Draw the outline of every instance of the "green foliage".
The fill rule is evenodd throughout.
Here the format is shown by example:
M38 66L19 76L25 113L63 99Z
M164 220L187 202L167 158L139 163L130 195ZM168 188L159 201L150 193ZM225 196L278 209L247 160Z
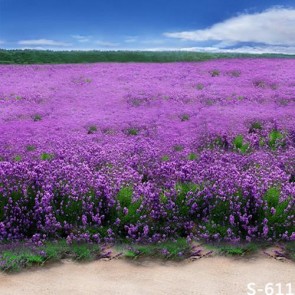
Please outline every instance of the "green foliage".
M252 122L249 129L249 133L254 133L258 131L258 130L262 130L262 125L259 121L256 121Z
M44 246L41 247L41 249L45 252L46 256L46 260L55 261L57 261L61 259L66 257L66 256L70 251L69 246L64 239L56 242L46 242Z
M286 249L287 253L291 259L295 260L295 241L290 241L292 242L288 242L286 245Z
M280 201L280 192L279 188L275 187L270 187L267 191L264 196L264 200L266 201L268 208L268 210L264 211L264 215L268 220L268 225L270 229L271 232L274 231L277 233L283 233L287 231L291 233L295 230L294 226L289 228L285 227L287 226L282 226L282 224L286 224L286 220L288 220L290 214L295 214L295 208L293 208L293 212L290 212L290 210L286 211L287 208L290 202L290 199L285 199L287 200Z
M190 117L188 114L184 114L180 116L180 118L182 122L187 121L191 118Z
M187 203L188 198L188 194L190 193L197 192L195 191L199 188L198 187L196 184L192 183L177 183L176 185L176 189L177 193L175 203L177 205L180 215L184 216L188 216L189 212L189 207Z
M177 152L182 151L184 149L183 145L178 144L173 146L173 150Z
M22 157L20 155L16 155L14 158L14 161L18 162L22 160Z
M50 160L54 158L54 155L49 153L42 153L40 158L42 159L40 160Z
M42 116L39 114L35 114L35 116L34 114L32 118L34 122L41 121L42 120Z
M26 148L27 151L33 151L37 148L33 145L27 145Z
M72 245L71 246L71 251L75 260L80 260L78 261L85 260L89 260L93 259L94 252L93 249L90 249L88 244L74 244ZM97 250L99 251L99 246L97 246Z
M220 71L216 69L215 69L211 71L210 70L211 77L216 77L220 75Z
M93 134L97 132L97 126L96 125L92 125L88 127L88 134Z
M223 58L255 57L259 58L263 57L267 58L271 57L284 58L290 58L295 57L295 55L271 54L262 54L220 53L195 52L173 51L163 51L159 52L145 51L99 51L95 50L91 51L62 51L40 50L32 50L28 49L24 50L8 50L0 49L0 64L41 64L48 63L54 64L59 63L63 64L70 63L84 63L107 62L168 62L191 61L200 61Z
M280 193L279 189L275 187L270 187L272 188L269 188L265 194L264 200L265 199L269 208L274 207L274 208L278 206L279 202Z
M201 90L205 89L204 88L204 85L202 83L198 83L196 86L196 89Z
M81 199L76 200L68 196L64 196L57 194L56 194L52 205L54 209L55 212L59 212L59 214L56 214L56 219L60 222L62 223L66 221L67 222L71 224L77 225L81 225L81 220L77 217L81 217L83 212L83 203Z
M24 268L30 267L36 265L42 265L46 262L51 262L60 260L60 259L68 257L78 261L94 259L100 255L101 251L100 246L96 244L79 243L67 244L65 240L61 240L57 241L51 242L46 242L44 245L37 248L34 247L22 245L15 247L11 247L11 250L5 250L1 252L0 257L2 261L0 268L0 270L7 271L18 271Z
M46 260L41 255L33 253L32 251L21 249L22 250L14 251L5 251L1 254L4 265L1 265L0 269L6 271L18 271L23 268L41 264Z
M197 159L197 155L194 153L190 153L188 156L188 160L192 161Z
M117 199L119 202L121 207L126 207L131 206L130 205L132 201L133 190L132 187L124 187L118 192Z
M121 220L120 227L121 230L124 229L124 225L129 224L134 224L139 220L141 215L137 211L139 208L141 204L142 200L140 199L133 201L132 198L133 194L133 190L132 187L123 187L119 192L117 196L117 199L120 205L121 209L122 210L117 210L112 214L117 217ZM124 212L124 208L128 210L128 213Z
M233 145L235 149L240 151L240 152L244 154L248 151L249 147L249 144L247 143L244 144L244 140L242 135L238 135L234 138L233 143Z
M277 149L279 146L283 146L284 144L284 142L282 140L284 137L282 133L280 131L276 130L272 130L269 134L269 139L268 143L269 147L273 150Z
M135 136L138 135L139 132L140 131L135 128L128 128L126 131L127 135Z
M230 256L242 256L256 252L258 249L258 245L253 243L248 243L246 244L233 245L229 244L211 245L210 244L209 248L214 249L216 249L218 253L223 255Z
M167 155L165 155L160 159L164 162L166 162L170 160L169 156Z
M141 245L136 244L128 247L127 249L123 249L123 254L125 258L135 259L141 257L152 257L164 259L168 259L179 260L187 258L191 252L191 247L184 238L180 238L174 241L168 241L155 244Z

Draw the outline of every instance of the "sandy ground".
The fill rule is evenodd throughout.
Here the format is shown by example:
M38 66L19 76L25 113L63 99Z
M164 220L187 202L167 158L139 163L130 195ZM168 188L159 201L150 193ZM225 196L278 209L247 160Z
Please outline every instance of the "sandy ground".
M58 295L69 294L73 295L114 294L142 295L147 294L197 294L212 295L223 294L227 295L254 294L247 287L247 283L255 283L256 294L267 294L263 291L257 291L268 283L282 283L282 294L287 294L286 284L291 282L293 294L295 291L295 263L287 261L283 262L265 257L250 259L237 259L222 257L208 257L196 261L179 263L150 261L138 262L129 262L122 259L107 261L97 261L83 264L79 264L68 261L64 261L60 264L48 267L31 270L16 274L0 274L0 295L36 295L51 294Z

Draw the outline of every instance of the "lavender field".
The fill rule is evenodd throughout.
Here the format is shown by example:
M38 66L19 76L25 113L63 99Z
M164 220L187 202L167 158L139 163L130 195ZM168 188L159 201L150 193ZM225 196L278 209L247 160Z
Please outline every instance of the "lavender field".
M201 239L219 241L295 241L295 59L227 59L194 63L141 64L137 63L109 63L65 65L0 65L0 241L31 239L38 244L46 240L64 238L70 243L74 241L98 242L109 241L157 242L173 238Z

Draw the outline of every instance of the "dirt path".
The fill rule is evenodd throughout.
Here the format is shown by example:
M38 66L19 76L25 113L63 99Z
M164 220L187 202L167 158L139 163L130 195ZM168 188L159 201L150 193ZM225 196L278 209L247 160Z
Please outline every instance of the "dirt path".
M278 261L269 258L241 259L233 259L222 257L213 257L191 262L174 263L170 262L166 263L146 261L141 263L131 262L122 259L109 261L97 261L85 264L78 264L68 261L58 265L12 275L0 274L0 295L45 295L49 294L60 295L69 294L73 295L112 294L144 295L149 294L178 294L231 295L247 294L247 283L256 283L256 290L264 288L266 283L282 283L282 294L287 294L286 284L291 282L293 294L295 291L295 263ZM255 294L266 294L263 290Z

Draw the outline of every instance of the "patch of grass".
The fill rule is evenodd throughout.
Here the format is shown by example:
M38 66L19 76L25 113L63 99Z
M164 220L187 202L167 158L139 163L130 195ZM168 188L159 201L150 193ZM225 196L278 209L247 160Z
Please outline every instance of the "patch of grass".
M42 153L40 157L42 161L43 160L50 160L54 158L54 155L49 153Z
M139 130L135 128L127 128L126 130L126 134L131 136L135 136L139 134Z
M248 143L244 143L244 139L242 135L238 135L234 138L233 143L233 145L235 149L240 151L240 152L244 154L248 151L249 147L249 144Z
M41 121L42 120L42 116L40 114L36 114L32 116L32 118L34 122Z
M187 203L187 199L188 193L193 192L194 192L198 189L198 185L194 183L188 182L187 183L181 182L182 183L177 183L175 189L176 187L177 195L175 201L175 203L178 208L180 215L184 216L188 216L189 214L189 207Z
M191 250L191 245L184 238L180 238L174 241L168 241L154 244L142 245L123 246L123 256L130 259L134 259L142 257L151 257L164 259L181 260L186 258L190 256Z
M160 159L164 162L166 162L170 160L169 156L167 155L165 155Z
M266 192L264 196L264 200L266 201L268 209L264 211L264 215L266 219L267 217L268 223L268 225L270 232L274 232L283 234L284 232L289 231L291 234L294 230L294 227L290 226L289 228L285 226L281 226L286 223L286 221L289 217L289 215L291 215L295 214L295 210L293 208L293 213L288 210L286 211L287 208L290 202L290 199L289 199L282 201L280 199L280 189L277 187L270 187Z
M182 151L184 149L183 145L178 144L180 145L175 145L173 146L173 150L177 152Z
M292 242L288 242L286 245L286 251L289 257L293 260L295 260L295 241L290 241Z
M201 90L205 89L204 88L204 85L202 83L198 83L196 86L196 89Z
M26 148L27 151L33 151L37 148L33 145L27 145Z
M187 121L191 118L190 117L188 114L182 114L180 117L180 118L182 122Z
M217 253L222 255L229 256L243 256L248 254L252 254L256 252L259 248L259 247L257 244L253 243L248 243L246 244L240 244L236 245L228 244L209 244L207 247L210 249L217 251Z
M14 250L3 251L1 254L1 259L2 263L0 265L0 269L3 271L18 271L24 268L26 268L35 265L41 265L45 260L45 258L39 254L37 254L32 251L24 249L19 250L13 251Z
M284 142L283 140L284 136L283 135L280 131L276 130L272 130L269 134L269 138L268 143L269 147L273 150L275 150L280 146L284 146Z
M220 75L220 71L216 69L215 69L211 71L210 72L211 77L216 77Z
M38 247L32 246L21 245L17 247L11 247L11 249L2 251L0 255L0 270L5 271L12 272L19 271L22 269L37 265L42 265L47 262L51 262L58 261L63 258L71 258L78 261L90 260L99 257L101 253L101 249L99 245L95 244L79 243L67 244L65 240L61 240L53 242L47 242L42 246Z
M134 201L132 200L133 194L133 188L131 187L124 187L118 192L117 199L121 208L120 210L116 210L112 212L113 218L114 220L117 216L121 221L120 225L118 229L124 232L125 230L124 226L130 224L136 224L140 218L140 213L138 213L138 210L141 204L141 199L139 199Z
M249 133L255 133L260 130L262 130L262 125L259 121L255 121L253 122L252 122L249 129Z
M90 125L87 130L88 135L89 134L93 134L97 132L97 126L95 125Z
M190 153L188 156L188 160L192 161L197 159L197 155L194 153Z
M14 161L18 162L22 160L22 157L20 155L16 155L14 158Z

